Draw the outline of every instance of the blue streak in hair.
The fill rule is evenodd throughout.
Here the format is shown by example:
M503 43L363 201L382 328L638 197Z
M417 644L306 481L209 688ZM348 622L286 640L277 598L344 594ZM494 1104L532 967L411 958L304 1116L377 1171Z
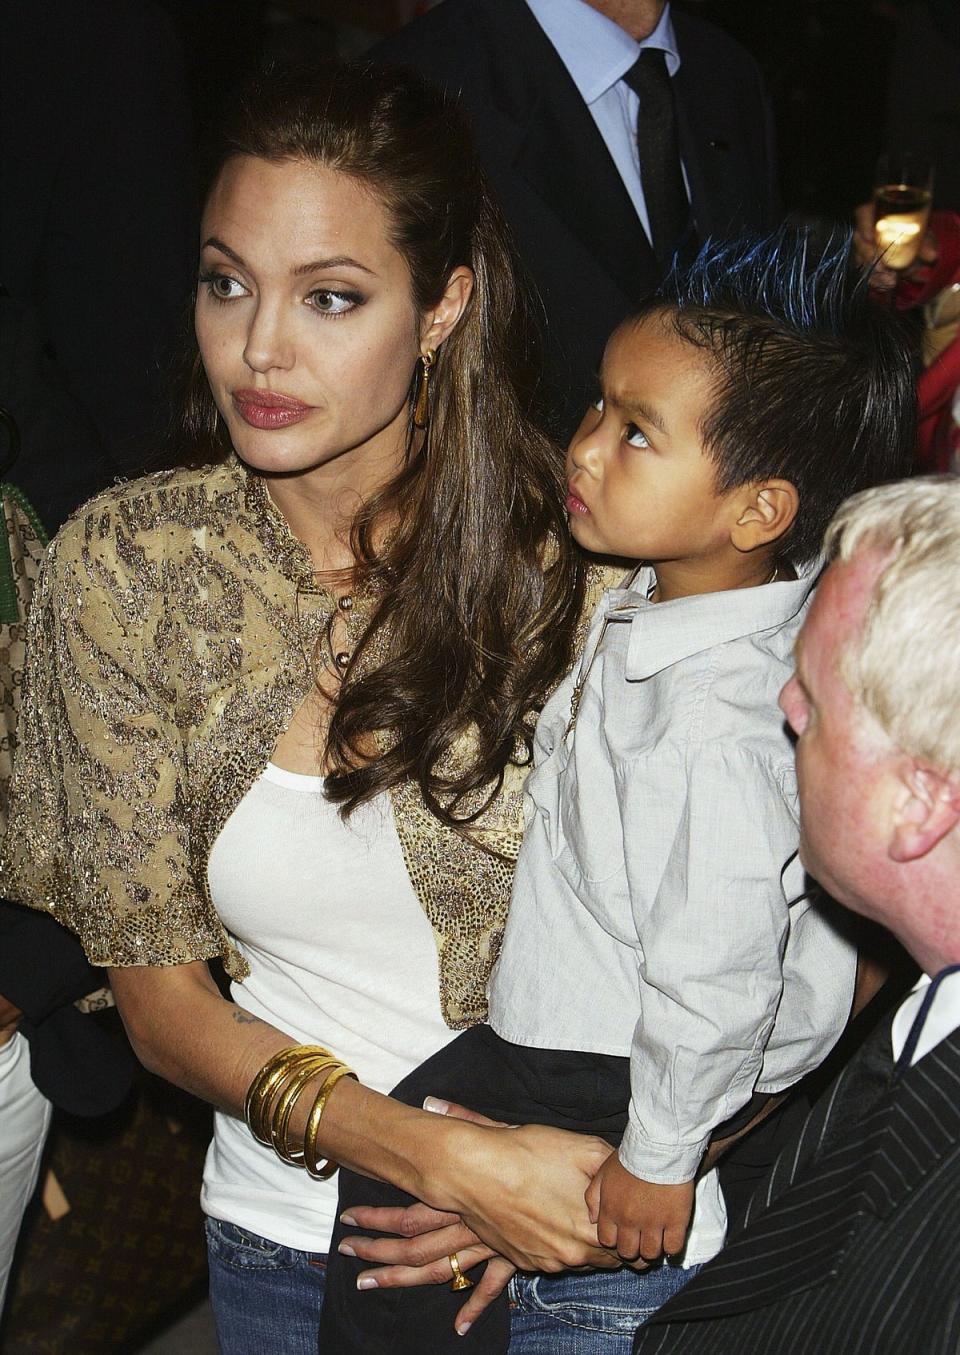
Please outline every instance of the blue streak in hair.
M689 267L675 265L657 294L658 301L682 311L698 310L772 320L801 334L826 338L841 336L849 322L848 306L858 292L865 298L868 284L865 276L852 277L850 266L851 230L835 228L826 235L814 228L785 225L765 236L726 240L708 239Z

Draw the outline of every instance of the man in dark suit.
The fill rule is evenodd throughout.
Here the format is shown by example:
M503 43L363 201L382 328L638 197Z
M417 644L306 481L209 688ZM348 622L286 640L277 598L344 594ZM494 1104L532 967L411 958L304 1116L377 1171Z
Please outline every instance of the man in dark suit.
M797 672L781 695L781 707L798 737L797 766L801 803L801 856L809 871L841 902L890 930L920 965L924 976L892 1018L882 1024L817 1103L748 1209L744 1228L732 1235L724 1251L638 1331L634 1355L875 1355L956 1351L960 1346L960 1292L956 1275L960 1244L960 794L960 726L955 709L960 668L960 605L954 579L960 547L960 480L943 478L905 482L860 494L842 508L827 537L833 559L797 643Z
M559 434L567 439L595 394L595 377L606 340L614 328L663 277L675 247L688 250L708 236L760 230L773 223L778 209L771 119L757 66L744 50L720 29L680 12L672 13L665 0L447 0L374 50L375 58L408 65L459 93L472 118L478 152L509 220L519 251L542 297L547 341L544 405Z

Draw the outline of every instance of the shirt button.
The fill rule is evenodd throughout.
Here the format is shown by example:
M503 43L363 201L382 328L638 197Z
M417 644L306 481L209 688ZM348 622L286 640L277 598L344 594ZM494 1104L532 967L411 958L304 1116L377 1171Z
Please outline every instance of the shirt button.
M352 597L348 595L343 595L338 600L338 605L339 609L345 612L350 611L353 605L353 601Z
M349 653L345 651L341 651L336 654L334 658L335 665L341 670L345 670L349 663L350 659Z

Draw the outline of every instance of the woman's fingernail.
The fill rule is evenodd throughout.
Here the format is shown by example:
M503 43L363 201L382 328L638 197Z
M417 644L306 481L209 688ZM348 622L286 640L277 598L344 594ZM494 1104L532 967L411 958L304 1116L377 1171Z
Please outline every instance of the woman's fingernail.
M361 1276L357 1281L357 1290L364 1290L373 1289L378 1287L378 1281L372 1276Z
M339 1217L339 1221L345 1225L355 1227L359 1226L355 1218L348 1213L342 1213Z
M351 1257L356 1257L356 1252L348 1243L342 1242L338 1247L338 1253Z
M422 1103L423 1110L444 1115L448 1113L450 1107L448 1102L432 1096L427 1096Z
M460 1325L456 1328L458 1336L465 1336L471 1328L472 1324L468 1322Z

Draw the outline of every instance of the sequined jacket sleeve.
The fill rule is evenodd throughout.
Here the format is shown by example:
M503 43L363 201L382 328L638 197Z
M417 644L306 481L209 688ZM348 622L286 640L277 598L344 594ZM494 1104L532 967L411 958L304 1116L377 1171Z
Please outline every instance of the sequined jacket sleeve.
M51 547L37 587L30 621L29 656L2 884L8 896L48 910L79 935L94 964L168 964L209 957L222 951L221 930L191 870L185 802L185 748L174 719L175 699L155 661L163 613L119 560L110 526L89 513L71 520Z

